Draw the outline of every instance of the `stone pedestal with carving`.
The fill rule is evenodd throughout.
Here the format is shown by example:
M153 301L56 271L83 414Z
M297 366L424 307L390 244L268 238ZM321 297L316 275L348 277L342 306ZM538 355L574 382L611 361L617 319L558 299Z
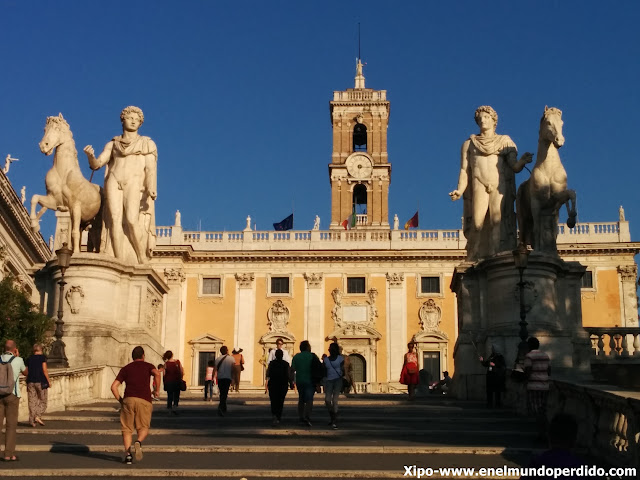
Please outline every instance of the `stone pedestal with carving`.
M64 340L69 363L72 368L81 368L100 365L121 366L131 361L131 350L137 345L144 346L147 362L158 363L164 350L162 343L164 308L164 296L169 290L162 277L149 266L127 265L107 255L91 253L76 253L71 258L70 266L65 273L64 312ZM37 275L44 286L46 313L55 317L58 303L60 271L55 260L51 260Z
M459 332L454 351L455 372L453 389L458 398L485 399L485 371L478 359L479 355L488 356L494 344L504 356L509 370L514 366L520 341L519 334L520 309L518 284L519 274L511 252L494 256L475 264L465 263L456 268L451 286L457 296ZM591 347L588 334L582 327L580 280L586 268L576 262L564 262L556 256L532 252L524 274L526 318L529 336L535 336L541 341L541 348L551 357L553 373L589 374Z

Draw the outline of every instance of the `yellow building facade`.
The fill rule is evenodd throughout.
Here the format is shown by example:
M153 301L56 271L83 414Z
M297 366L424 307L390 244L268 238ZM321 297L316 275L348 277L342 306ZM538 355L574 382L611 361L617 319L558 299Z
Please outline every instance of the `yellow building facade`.
M217 355L221 346L242 348L245 361L242 384L257 387L264 385L265 358L280 337L291 354L297 353L299 341L310 340L313 352L326 353L329 341L337 339L350 359L359 390L376 392L396 389L408 341L416 342L420 366L426 378L439 379L443 370L453 373L453 355L457 334L457 301L449 287L455 267L466 259L465 240L461 230L400 230L396 218L389 222L388 199L391 168L387 152L387 130L390 104L385 91L367 90L359 62L353 90L335 91L330 106L333 129L333 149L328 171L331 188L331 222L328 230L286 231L252 231L249 218L244 232L183 231L178 214L174 225L159 228L152 266L164 274L170 291L165 297L162 343L183 361L187 383L194 388L203 384L206 362ZM640 244L631 242L628 224L621 209L617 222L579 224L573 229L559 226L558 244L561 258L588 266L583 280L582 305L584 326L638 326L636 253L640 252Z

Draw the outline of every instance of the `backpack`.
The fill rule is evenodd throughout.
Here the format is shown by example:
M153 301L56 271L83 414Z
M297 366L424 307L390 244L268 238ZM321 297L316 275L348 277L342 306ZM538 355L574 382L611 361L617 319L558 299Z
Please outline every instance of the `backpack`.
M13 369L11 365L12 361L17 357L13 356L6 362L5 362L0 359L0 395L2 396L12 394L15 392L15 383L16 385Z

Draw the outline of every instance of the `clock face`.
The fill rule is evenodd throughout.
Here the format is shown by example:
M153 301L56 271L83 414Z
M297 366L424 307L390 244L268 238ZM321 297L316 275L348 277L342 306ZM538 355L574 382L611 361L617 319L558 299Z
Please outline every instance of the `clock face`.
M359 179L364 179L370 177L373 169L371 160L366 156L361 154L359 155L354 155L349 158L346 163L347 169L349 174L353 177Z

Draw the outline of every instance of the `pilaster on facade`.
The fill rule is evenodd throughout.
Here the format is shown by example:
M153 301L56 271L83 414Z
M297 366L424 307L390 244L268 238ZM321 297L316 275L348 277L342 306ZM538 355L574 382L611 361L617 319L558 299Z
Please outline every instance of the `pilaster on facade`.
M236 302L236 313L234 333L234 348L242 348L245 361L245 370L243 373L243 381L254 383L255 367L254 363L255 357L255 326L256 304L255 277L254 273L236 273L235 276L237 284Z
M622 326L629 327L638 327L638 321L637 280L638 271L636 263L631 265L622 265L617 267L617 271L620 277L621 287L621 306Z

